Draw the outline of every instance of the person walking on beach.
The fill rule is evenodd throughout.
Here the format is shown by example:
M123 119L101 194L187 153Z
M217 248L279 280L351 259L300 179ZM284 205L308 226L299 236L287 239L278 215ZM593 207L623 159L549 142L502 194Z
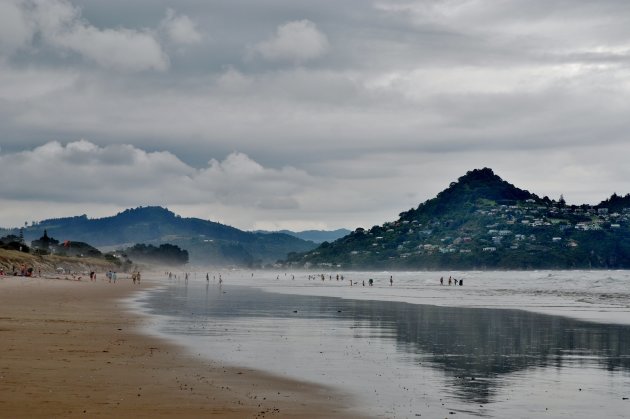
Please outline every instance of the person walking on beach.
M207 272L206 277L206 281L209 282L209 275Z
M440 285L444 286L442 285L444 285L444 280L442 276L440 279Z
M393 286L393 276L390 275L390 286Z

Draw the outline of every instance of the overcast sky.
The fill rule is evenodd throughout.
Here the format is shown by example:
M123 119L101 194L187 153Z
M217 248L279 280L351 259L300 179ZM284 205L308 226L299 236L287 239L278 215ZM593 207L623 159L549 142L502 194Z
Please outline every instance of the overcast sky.
M46 218L84 214L96 218L141 205L163 205L180 214L218 221L244 229L320 229L367 227L396 219L398 214L430 198L471 169L489 167L514 185L557 200L561 193L569 203L597 203L614 193L630 193L630 2L623 0L399 0L176 0L0 0L0 226L8 227Z

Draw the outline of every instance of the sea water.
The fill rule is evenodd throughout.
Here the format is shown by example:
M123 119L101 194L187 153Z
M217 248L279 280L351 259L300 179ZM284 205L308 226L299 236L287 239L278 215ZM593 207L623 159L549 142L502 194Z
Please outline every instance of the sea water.
M135 302L145 312L152 315L151 332L177 341L194 353L230 365L254 368L281 376L326 385L330 391L353 397L353 412L375 417L457 417L528 418L541 416L555 418L628 417L630 390L630 271L444 272L313 272L225 271L209 272L189 273L189 280L164 280L165 287L147 292ZM463 285L448 285L448 277L463 281Z

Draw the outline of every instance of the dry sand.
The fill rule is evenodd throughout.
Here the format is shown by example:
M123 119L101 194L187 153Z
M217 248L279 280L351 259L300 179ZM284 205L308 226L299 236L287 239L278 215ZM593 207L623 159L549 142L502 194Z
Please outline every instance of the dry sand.
M121 299L150 284L134 285L127 279L120 279L115 286L99 279L95 282L45 278L0 277L0 418L103 417L129 418L148 417L167 417L190 418L215 417L236 418L275 417L342 418L354 417L344 406L344 400L327 389L308 384L282 379L247 369L229 368L184 354L178 347L159 339L140 334L137 330L143 319L128 312Z

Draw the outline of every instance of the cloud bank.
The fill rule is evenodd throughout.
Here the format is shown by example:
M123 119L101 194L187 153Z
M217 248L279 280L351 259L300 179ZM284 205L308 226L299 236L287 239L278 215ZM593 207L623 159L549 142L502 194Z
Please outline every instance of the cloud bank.
M3 186L0 197L0 225L26 218L46 218L43 207L56 214L76 214L76 204L97 212L150 203L176 206L183 214L223 220L238 227L367 227L396 217L398 213L429 198L470 169L488 166L514 184L556 199L562 192L569 203L596 203L613 193L630 193L625 157L630 151L630 42L630 4L618 1L511 0L492 4L478 1L402 0L368 2L355 0L309 2L305 0L214 2L150 0L96 2L89 0L0 0L0 142L3 164L20 174L21 184ZM53 182L46 174L59 175L64 182ZM80 174L76 180L58 168ZM13 162L22 159L29 170Z

